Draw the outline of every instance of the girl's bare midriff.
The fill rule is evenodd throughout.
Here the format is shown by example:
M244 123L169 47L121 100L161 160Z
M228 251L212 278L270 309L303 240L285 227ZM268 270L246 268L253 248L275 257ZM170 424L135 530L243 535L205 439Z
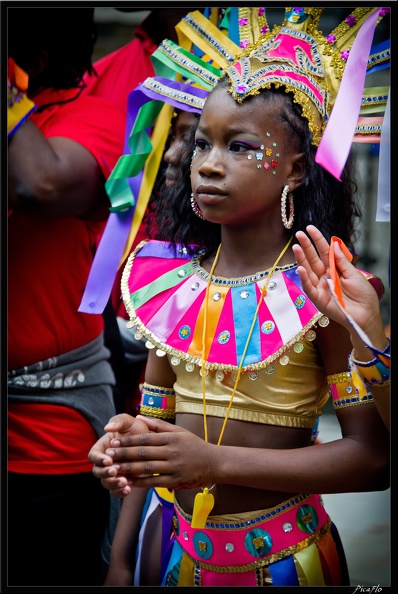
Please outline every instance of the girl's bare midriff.
M222 446L232 445L238 447L244 447L272 449L290 449L308 446L311 441L311 429L283 427L239 421L230 419L227 423L222 440ZM219 515L260 510L272 507L298 493L291 493L244 487L226 484L216 484L211 491L214 497L214 507L210 514ZM178 414L176 420L176 424L203 437L204 429L203 417L199 415L187 414ZM178 502L187 513L191 514L196 493L202 489L194 489L192 490L176 490L175 495ZM217 444L224 418L207 417L208 441Z

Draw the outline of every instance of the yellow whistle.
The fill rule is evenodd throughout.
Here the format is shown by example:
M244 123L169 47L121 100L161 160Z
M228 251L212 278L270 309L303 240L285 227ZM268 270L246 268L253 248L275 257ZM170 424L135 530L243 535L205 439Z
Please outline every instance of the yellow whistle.
M195 497L193 511L192 516L191 527L196 528L204 528L208 517L210 513L214 506L214 497L206 486L201 493L197 493Z

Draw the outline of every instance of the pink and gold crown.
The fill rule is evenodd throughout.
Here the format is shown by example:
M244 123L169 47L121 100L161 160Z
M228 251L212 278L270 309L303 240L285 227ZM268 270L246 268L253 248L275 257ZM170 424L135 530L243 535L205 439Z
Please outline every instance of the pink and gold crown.
M236 101L240 103L248 96L258 94L261 89L282 86L293 93L295 101L300 104L313 135L312 143L318 146L337 96L351 48L363 24L370 15L379 9L375 7L358 7L326 37L318 30L319 20L325 8L315 7L290 7L285 9L285 17L281 26L276 25L258 38L235 63L224 70L223 75L229 77L231 85L230 91ZM378 21L385 15L385 9L379 12Z

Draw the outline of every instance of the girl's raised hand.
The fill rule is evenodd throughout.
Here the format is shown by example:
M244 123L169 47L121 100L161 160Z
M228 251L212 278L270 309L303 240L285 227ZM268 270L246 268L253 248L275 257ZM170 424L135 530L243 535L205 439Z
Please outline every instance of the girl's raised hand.
M300 244L292 246L298 265L298 272L304 289L310 299L322 313L351 330L351 324L339 307L333 297L326 278L330 276L329 263L329 250L333 248L335 258L336 270L339 276L345 309L360 327L365 330L370 316L379 316L379 299L374 288L365 277L349 260L345 255L336 241L331 247L320 231L315 227L311 225L306 229L314 244L312 244L308 236L302 231L297 232L296 236Z

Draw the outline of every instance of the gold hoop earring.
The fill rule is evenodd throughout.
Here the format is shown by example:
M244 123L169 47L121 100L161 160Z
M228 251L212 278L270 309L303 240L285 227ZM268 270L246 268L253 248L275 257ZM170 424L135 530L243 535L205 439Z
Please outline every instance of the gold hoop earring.
M291 192L288 196L289 189L289 185L285 185L281 197L281 214L283 226L287 229L291 229L293 224L294 216L294 208L293 195ZM286 212L286 200L287 196L289 200L289 219L287 219Z
M190 201L193 212L200 218L203 220L205 220L203 215L194 197L194 193L192 192L191 194Z

